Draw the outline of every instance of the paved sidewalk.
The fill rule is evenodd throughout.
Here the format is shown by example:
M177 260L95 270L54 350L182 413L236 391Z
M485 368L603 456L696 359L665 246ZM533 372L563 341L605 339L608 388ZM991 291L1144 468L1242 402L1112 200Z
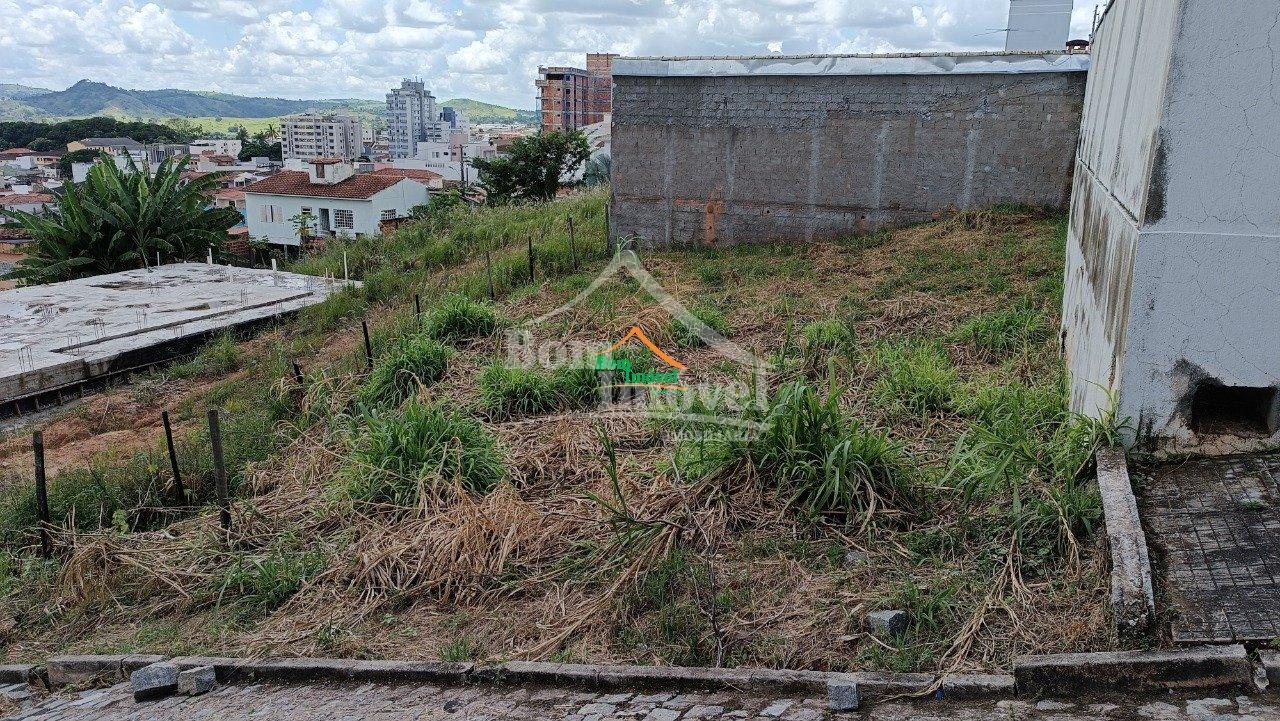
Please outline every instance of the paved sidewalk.
M1268 641L1280 635L1280 499L1277 476L1280 472L1280 453L1267 453L1196 459L1141 469L1134 476L1141 518L1148 531L1153 563L1160 583L1160 598L1171 612L1172 639L1180 643L1243 641Z
M511 721L686 721L860 719L883 721L985 721L991 719L1026 719L1030 721L1078 721L1102 719L1169 721L1224 719L1280 720L1280 699L1270 697L1179 700L1169 697L1138 702L1068 703L1053 701L1007 701L965 704L937 702L879 702L857 713L827 714L824 698L768 697L732 692L634 693L596 693L553 688L476 685L449 687L423 685L326 683L305 685L265 684L225 685L199 698L176 696L153 702L134 702L127 684L75 694L59 694L27 707L10 718L28 721L201 721L229 721L278 719L292 721L415 721L420 720Z

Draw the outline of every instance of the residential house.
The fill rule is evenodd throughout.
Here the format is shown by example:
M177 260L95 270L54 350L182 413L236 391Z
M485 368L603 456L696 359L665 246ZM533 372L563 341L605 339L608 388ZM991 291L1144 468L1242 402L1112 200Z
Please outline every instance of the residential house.
M233 208L239 211L243 214L245 210L245 191L241 189L231 188L221 188L213 192L213 203L215 208L224 208L228 207Z
M0 195L0 210L19 211L38 214L47 212L53 208L56 200L52 194L27 192L29 193L15 193ZM6 217L0 216L0 225L10 221Z
M357 174L353 165L338 158L320 158L306 164L307 171L285 170L245 187L246 214L250 236L276 244L296 246L300 244L298 222L305 217L310 219L306 232L310 235L346 234L356 236L379 234L381 222L408 217L411 208L428 202L430 180L419 180L401 172L377 171Z
M36 168L36 158L38 154L36 151L25 148L14 148L0 151L0 164L26 170L31 170Z
M100 137L98 138L88 138L78 141L72 141L67 144L67 152L73 152L79 150L94 150L112 153L117 155L122 154L141 155L145 150L144 144L130 138L112 137Z
M194 140L188 145L190 155L200 155L206 152L222 155L238 156L242 149L242 142L237 139L227 139L207 138Z

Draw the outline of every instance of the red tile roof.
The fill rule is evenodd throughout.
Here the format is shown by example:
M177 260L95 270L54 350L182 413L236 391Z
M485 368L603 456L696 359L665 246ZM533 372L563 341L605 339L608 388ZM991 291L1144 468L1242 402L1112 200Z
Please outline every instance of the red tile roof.
M227 188L223 189L218 189L213 193L214 197L234 201L244 199L245 192L242 189Z
M444 179L442 175L429 170L421 169L382 168L372 171L371 174L413 179L413 180L424 181L439 180Z
M37 155L37 152L26 148L13 148L4 151L0 151L0 158L9 159Z
M54 200L54 196L42 193L26 193L22 194L14 194L0 195L0 205L10 205L40 203L52 203Z
M358 199L369 199L374 195L405 179L401 177L371 173L358 174L332 185L310 183L309 173L298 171L282 171L269 177L251 184L244 189L246 193L285 195L312 197Z
M0 224L0 241L21 241L32 240L32 235L29 231L22 228L14 227L7 227Z

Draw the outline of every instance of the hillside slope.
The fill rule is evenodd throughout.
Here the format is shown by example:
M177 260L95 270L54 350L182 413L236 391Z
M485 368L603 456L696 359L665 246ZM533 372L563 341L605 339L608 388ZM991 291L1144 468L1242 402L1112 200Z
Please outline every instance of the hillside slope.
M247 97L217 93L206 93L172 89L148 91L130 90L82 79L66 90L26 97L24 102L52 115L67 117L79 117L97 115L144 117L183 116L213 116L268 117L302 111L317 106L320 101L292 100L273 98Z
M342 278L345 268L364 283L247 341L221 337L188 362L159 369L44 424L54 524L79 528L57 534L58 561L37 562L28 433L1 442L0 539L0 614L20 621L0 629L7 659L32 659L57 651L401 657L450 660L518 659L892 671L1006 669L1017 654L1110 649L1106 563L1097 490L1083 469L1108 429L1070 416L1055 342L1066 220L1030 211L975 213L892 232L825 243L641 252L639 263L701 322L738 347L711 344L649 295L647 281L623 272L594 283L611 258L603 242L605 194L594 192L543 205L454 210L384 237L337 242L291 269ZM563 365L564 349L607 347L635 330L680 363L677 383L632 395L616 373ZM204 414L219 408L234 497L231 533L218 533ZM669 398L677 390L693 410L764 428L742 435L665 417L635 404ZM176 420L186 499L176 502L159 425L161 408ZM703 395L744 381L743 350L769 363L767 394ZM888 607L909 612L905 635L886 643L866 633L867 613ZM552 362L510 367L515 327ZM642 374L655 370L658 356L633 346L609 357ZM365 356L361 320L370 325L372 370ZM534 244L534 279L529 279L527 238Z

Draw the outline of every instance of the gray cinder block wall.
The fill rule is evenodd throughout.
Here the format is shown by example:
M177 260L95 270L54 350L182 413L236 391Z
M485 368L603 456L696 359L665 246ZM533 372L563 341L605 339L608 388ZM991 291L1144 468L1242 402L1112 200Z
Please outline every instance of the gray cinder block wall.
M612 121L612 238L635 236L646 246L811 240L844 237L935 218L952 209L978 209L1006 203L1067 207L1089 56L1023 54L654 59L618 59L614 65L615 88Z
M1233 452L1276 443L1280 368L1280 97L1271 49L1278 41L1275 3L1216 0L1114 0L1095 35L1071 213L1061 339L1071 377L1071 405L1075 411L1098 417L1112 411L1126 424L1125 441L1155 452Z

